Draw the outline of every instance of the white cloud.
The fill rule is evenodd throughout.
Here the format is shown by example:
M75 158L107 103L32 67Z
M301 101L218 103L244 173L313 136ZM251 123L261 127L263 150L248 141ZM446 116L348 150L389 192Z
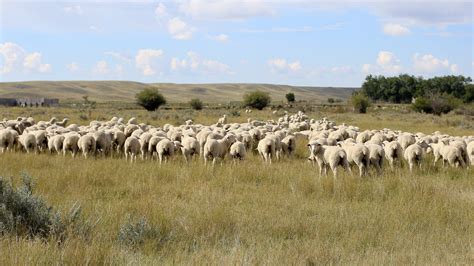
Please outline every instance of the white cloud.
M169 16L166 6L162 3L159 3L157 7L155 9L155 13L156 19L160 25L163 25L166 20Z
M13 72L25 71L32 72L45 73L50 72L52 68L51 64L43 63L42 58L42 54L38 52L28 53L19 45L11 42L7 42L0 45L0 55L3 59L3 64L0 68L0 74L5 74Z
M25 69L30 70L37 71L41 73L50 72L51 70L51 65L49 64L43 64L42 61L42 54L37 52L36 52L29 54L25 57L23 65Z
M69 14L82 15L83 13L83 11L81 7L82 6L76 5L72 6L68 6L63 8L64 12Z
M126 63L130 63L132 59L131 58L130 56L123 54L119 52L112 51L109 51L105 52L105 55L111 56L117 60L122 61Z
M336 66L334 67L333 67L329 70L334 74L347 74L353 72L353 70L351 66Z
M92 73L104 75L110 73L110 70L107 62L103 60L97 62L92 71L94 72Z
M174 17L168 21L168 32L171 34L174 39L183 40L191 40L194 29L191 27L185 22L178 17Z
M90 25L89 28L90 31L96 32L100 32L100 28L98 28L98 27L94 25Z
M229 36L225 34L220 34L218 35L209 37L213 40L221 42L225 42L229 40Z
M270 1L258 0L244 0L240 1L232 0L218 0L220 1L212 0L185 0L179 2L178 10L188 16L199 19L208 19L231 20L237 20L255 17L272 15L276 13Z
M140 49L142 50L138 50L135 60L136 66L142 71L143 75L150 76L150 75L154 75L157 71L157 60L161 58L163 54L163 50L145 49Z
M413 66L414 70L420 73L436 73L448 71L455 72L459 70L457 65L451 63L446 59L441 59L437 58L431 54L421 55L417 53L413 57Z
M397 36L402 36L410 34L410 30L406 27L399 24L389 23L388 23L383 26L383 31L386 35Z
M66 65L67 70L71 72L75 72L79 70L79 65L75 62L71 62L71 63Z
M400 63L400 61L392 52L386 51L380 51L377 56L375 65L369 64L368 63L363 65L362 68L362 72L365 74L377 73L386 74L396 74L401 72L402 71L402 67Z
M451 73L456 74L460 73L459 72L459 68L457 64L452 64L450 67L450 69Z
M271 59L267 62L270 67L271 71L275 73L279 73L292 72L292 73L300 71L302 68L301 64L299 61L295 61L291 63L286 60L287 59L279 58L274 58L276 59Z
M3 66L0 67L0 73L3 74L9 73L11 72L21 64L26 53L24 49L20 46L14 43L9 42L5 42L7 43L0 44L0 54L3 58Z
M187 54L187 59L172 58L170 63L170 67L172 71L188 71L205 74L233 74L229 66L223 63L216 60L209 59L203 58L198 54L190 50Z

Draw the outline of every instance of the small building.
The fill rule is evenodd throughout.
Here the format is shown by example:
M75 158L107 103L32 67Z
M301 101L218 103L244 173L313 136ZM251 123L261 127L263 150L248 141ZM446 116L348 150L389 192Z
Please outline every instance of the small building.
M46 98L32 97L24 97L22 98L0 98L0 105L9 106L33 107L48 106L55 106L59 104L59 99L55 98L50 99Z

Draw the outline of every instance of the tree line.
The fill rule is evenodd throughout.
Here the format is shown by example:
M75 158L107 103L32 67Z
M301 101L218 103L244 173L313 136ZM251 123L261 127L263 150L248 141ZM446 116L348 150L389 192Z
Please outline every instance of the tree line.
M406 74L392 77L386 77L382 75L376 76L368 75L361 87L361 92L368 96L373 101L381 101L393 103L411 103L413 98L423 97L429 99L437 97L453 97L467 103L474 102L474 86L470 77L458 76L451 75L447 76L435 77L427 79Z

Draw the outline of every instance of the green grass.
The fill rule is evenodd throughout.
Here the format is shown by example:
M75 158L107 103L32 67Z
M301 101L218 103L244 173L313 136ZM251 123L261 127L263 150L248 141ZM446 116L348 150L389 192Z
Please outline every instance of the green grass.
M373 174L363 180L344 172L335 181L331 175L319 179L316 167L306 162L307 152L304 141L299 141L295 158L282 160L267 167L253 154L245 161L235 166L227 160L222 166L206 167L198 160L186 166L181 157L176 157L168 164L161 166L155 161L139 161L133 165L120 158L90 159L16 153L0 154L0 176L14 176L15 183L19 183L19 173L25 171L36 178L36 192L44 197L47 202L65 212L77 201L83 206L83 216L99 220L89 241L72 235L61 246L52 240L29 239L10 236L0 236L0 265L26 264L284 264L473 264L472 237L474 233L474 170L437 167L431 166L431 158L411 175L405 166L392 172L386 167L383 176ZM392 128L430 133L436 130L457 135L472 134L472 129L459 127L472 126L472 121L454 115L440 118L410 113L404 114L388 111L363 115L321 112L310 113L311 117L325 117L365 128ZM120 227L129 221L129 216L136 220L143 217L159 232L157 237L145 239L144 243L135 249L121 246L117 238ZM125 111L103 110L100 115L136 115L140 120L159 125L176 120L171 113L160 113L154 121L149 113L138 110ZM221 111L205 110L201 112L177 113L179 118L191 115L199 123L215 122ZM41 117L67 115L78 120L70 109L45 109L31 110L44 112ZM251 117L276 118L269 111L251 113ZM0 109L3 114L17 115L27 109ZM230 121L246 121L246 116L230 117Z

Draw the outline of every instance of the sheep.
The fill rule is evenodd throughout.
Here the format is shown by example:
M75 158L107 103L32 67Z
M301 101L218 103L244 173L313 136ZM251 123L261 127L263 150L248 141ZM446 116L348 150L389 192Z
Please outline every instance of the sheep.
M227 118L225 114L220 118L219 118L217 123L220 124L226 124L227 122Z
M139 139L140 145L141 159L144 160L147 156L149 153L149 143L150 139L154 136L150 133L146 132L141 135Z
M78 144L78 149L82 151L84 158L86 158L87 159L89 155L91 155L95 154L96 148L96 142L93 136L91 135L85 135L80 137L77 144Z
M385 156L389 163L392 170L394 169L394 164L396 161L401 162L402 154L402 149L400 143L397 141L385 141L383 142L384 146Z
M4 150L8 150L12 149L14 142L14 137L10 129L3 129L1 130L0 131L0 150L2 153L6 151Z
M36 143L36 139L34 135L30 133L23 133L19 138L20 143L26 152L28 153L37 151Z
M320 177L324 168L324 174L327 175L327 167L329 166L333 173L333 177L336 178L337 176L337 166L341 166L348 171L351 172L349 164L347 160L347 155L345 151L341 147L337 146L326 146L317 141L312 141L307 144L310 150L310 154L309 161L316 161L318 164Z
M428 145L422 140L419 141L414 143L407 147L404 152L404 159L408 162L409 166L410 172L413 172L413 167L416 163L421 169L421 162L424 152L422 151L428 147Z
M36 140L36 145L40 152L41 151L45 150L48 148L48 144L47 133L45 130L37 130L39 131L34 131L31 133L35 136Z
M382 172L383 160L385 156L385 153L383 148L381 145L369 143L370 144L366 144L366 146L369 150L369 165L373 165L376 169L379 174L383 173Z
M58 154L62 151L63 145L63 144L65 137L64 135L57 135L50 137L48 141L48 149L50 153L56 152Z
M139 154L140 150L140 144L139 140L135 137L134 136L130 136L125 140L124 147L125 160L128 160L128 157L130 157L130 162L136 161L137 155Z
M74 158L78 150L78 141L80 137L80 135L76 133L71 132L71 133L66 134L63 143L63 156L66 156L66 154L69 150Z
M218 158L222 159L223 160L228 151L230 146L235 142L235 136L233 135L226 135L224 138L216 140L217 139L208 139L204 147L204 161L206 166L208 160L212 158L212 163L214 166Z
M433 143L429 144L429 145L431 149L430 151L432 152L434 157L433 166L435 166L438 160L442 158L441 151L442 143L440 142L438 143ZM444 165L444 160L443 163Z
M409 145L415 144L416 140L414 135L413 134L409 134L405 133L406 134L403 134L398 137L398 141L400 144L403 151L405 151Z
M125 133L119 130L114 130L112 135L112 149L115 149L117 153L121 153L120 152L123 148L126 138Z
M152 136L154 137L150 138L148 145L148 152L153 158L156 154L156 147L159 142L165 138L166 137L156 136Z
M447 145L444 141L440 142L441 146L440 153L442 155L443 161L443 165L445 165L445 162L448 162L450 166L454 166L458 167L459 166L464 167L465 165L464 157L462 151L458 146L455 146Z
M96 142L96 152L101 152L104 156L108 155L111 149L112 145L112 139L110 136L110 134L106 134L104 131L100 131L92 134L92 135Z
M182 140L182 146L181 150L186 162L189 162L193 155L197 154L199 155L200 150L200 146L198 141L193 137L185 136Z
M296 140L295 136L291 135L288 135L281 140L282 149L283 153L288 155L289 156L290 156L295 152L296 148Z
M275 155L275 142L273 139L269 138L263 138L263 139L259 141L257 146L257 150L261 157L265 162L270 164L272 163L272 159Z
M159 142L158 143L156 147L156 151L159 159L159 162L161 165L164 159L167 163L167 161L169 157L173 156L175 150L175 146L173 142L171 140L164 138L166 139L163 139Z
M234 160L237 159L242 160L245 158L246 154L246 150L245 145L243 142L237 141L231 145L229 154Z
M355 164L359 169L359 176L362 177L366 172L368 168L369 160L369 150L364 144L358 143L343 142L343 143L338 144L345 150L346 153L348 162L351 163Z
M69 118L64 118L63 121L59 122L58 121L54 123L58 126L65 127L66 127L67 124L69 120L67 119Z
M468 143L466 150L469 157L471 167L472 166L474 166L474 141L472 141Z

